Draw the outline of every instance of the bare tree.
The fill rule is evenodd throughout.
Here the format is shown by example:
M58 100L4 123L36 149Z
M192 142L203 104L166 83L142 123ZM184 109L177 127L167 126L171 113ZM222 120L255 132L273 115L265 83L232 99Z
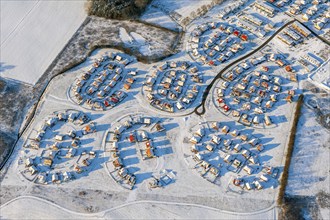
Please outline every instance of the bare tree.
M190 22L192 20L188 17L187 17L183 19L181 23L182 23L183 26L187 26Z
M194 11L192 11L190 15L191 18L193 19L197 17L196 12Z
M198 8L197 11L196 11L198 16L200 16L202 13L202 9L200 8Z
M202 5L201 8L202 13L205 13L207 10L207 6L206 5Z

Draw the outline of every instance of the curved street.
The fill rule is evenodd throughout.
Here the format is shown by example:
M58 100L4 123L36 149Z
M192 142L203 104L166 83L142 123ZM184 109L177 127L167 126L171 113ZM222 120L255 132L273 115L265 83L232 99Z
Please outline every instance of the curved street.
M216 81L220 78L222 78L222 74L225 72L234 65L238 63L252 55L257 52L265 46L279 33L285 28L295 22L295 20L291 20L280 28L270 37L263 43L257 48L251 52L245 55L231 63L225 67L217 74L212 81L207 87L204 92L202 97L202 101L200 105L195 108L194 112L199 116L205 114L205 102L208 96L211 89Z

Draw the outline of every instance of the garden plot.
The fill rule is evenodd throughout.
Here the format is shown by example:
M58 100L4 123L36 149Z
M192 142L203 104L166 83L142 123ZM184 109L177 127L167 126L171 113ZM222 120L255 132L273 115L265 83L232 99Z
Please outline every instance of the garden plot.
M249 46L249 39L251 36L243 32L240 27L238 27L221 22L207 22L196 27L191 33L189 41L188 48L189 52L193 59L200 61L205 64L213 66L217 66L228 61L238 57Z
M284 104L293 102L296 98L296 89L298 86L296 74L293 69L288 60L287 62L282 54L264 54L262 53L256 57L245 60L221 76L226 80L219 80L213 93L213 99L214 103L220 111L227 115L231 114L235 118L241 123L248 126L252 125L257 126L262 126L264 124L268 126L272 125L272 119L266 114L275 110L275 109Z
M127 65L131 63L133 59L125 54L117 53L110 53L96 60L90 68L78 78L76 80L69 90L69 96L74 102L87 108L95 110L108 110L119 104L127 95L122 89L129 90L136 79L133 78L136 72L127 68Z
M24 148L21 153L18 163L19 170L24 177L30 181L41 184L56 183L65 182L81 176L85 175L93 170L94 162L98 156L99 152L93 150L93 146L89 146L93 141L93 133L96 132L95 123L91 121L89 116L85 113L74 110L63 111L55 112L50 116L40 123L40 127L31 131L31 132L24 144Z
M266 153L268 148L272 148L273 145L268 143L271 139L261 134L256 134L250 129L245 129L245 127L231 122L215 122L208 122L200 123L190 129L192 135L186 139L187 141L183 150L186 155L191 155L187 159L188 165L199 173L204 179L217 185L229 183L227 190L233 191L237 191L237 186L247 190L268 188L277 186L277 178L281 169L274 167L270 167L263 158L267 158Z
M189 62L181 61L172 61L170 62L166 62L161 65L150 70L151 74L147 76L143 88L145 97L149 102L151 106L160 110L168 112L173 113L184 110L190 108L193 103L199 98L199 95L203 81L203 75L198 66Z
M170 183L174 177L166 172L161 174L159 178L153 177L153 173L156 171L159 164L164 163L163 158L165 154L171 154L173 151L170 142L167 138L165 128L161 119L149 117L146 117L140 114L136 114L123 117L113 124L110 130L108 131L104 141L104 148L105 154L109 154L110 161L107 164L108 171L114 180L125 188L129 189L133 189L135 184L143 182L144 180L153 178L152 184L154 187L158 184L162 184L164 186ZM160 181L155 185L155 180Z

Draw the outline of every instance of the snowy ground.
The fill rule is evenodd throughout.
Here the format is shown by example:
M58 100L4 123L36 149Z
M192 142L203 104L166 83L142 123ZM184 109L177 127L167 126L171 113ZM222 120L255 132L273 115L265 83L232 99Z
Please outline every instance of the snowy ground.
M317 103L320 107L323 114L329 114L330 110L329 105L329 95L322 96L319 94L312 94L310 93L305 95L305 103L302 109L302 115L299 120L297 130L296 138L290 170L290 173L288 181L288 186L286 192L289 196L298 196L315 197L318 193L323 192L329 195L330 193L330 184L329 175L330 165L329 161L330 151L329 145L330 137L330 132L319 123L320 118L316 111L310 103ZM323 219L330 219L329 207L320 208Z
M196 1L186 0L179 0L181 1L173 0L165 0L167 1L159 0L155 0L151 3L154 5L156 5L162 9L168 11L174 11L180 14L184 17L190 16L189 15L194 11L196 12L197 9L204 5L210 4L211 2L211 0Z
M311 72L310 77L311 81L322 88L323 88L329 91L330 89L330 79L329 74L330 64L330 60L327 60L323 65L312 73Z
M302 111L303 116L300 118L299 123L295 148L292 167L290 169L293 174L289 179L288 189L287 192L291 194L306 195L311 195L316 194L319 190L324 190L330 193L329 188L329 177L328 172L329 168L329 163L325 163L329 155L329 146L326 145L330 142L329 135L329 131L325 129L322 125L315 123L316 114L305 105ZM317 137L325 137L322 141ZM319 168L325 166L324 170ZM295 172L299 170L301 172Z
M140 19L149 23L155 24L166 28L174 30L179 28L178 24L170 18L171 17L159 9L154 7L151 4L146 10L142 16L141 15Z
M265 145L264 151L260 153L261 165L277 167L281 173L283 169L289 132L292 126L292 119L296 103L286 103L273 112L279 116L276 125L268 129L244 126L234 122L232 118L219 112L213 101L212 88L205 102L206 114L201 116L192 113L193 107L182 114L173 114L159 111L149 105L141 89L146 76L151 70L166 61L185 61L194 62L187 52L183 51L158 63L145 64L135 61L130 64L130 68L138 70L138 74L134 76L135 82L127 93L127 98L111 110L102 112L90 110L78 105L69 98L68 91L75 78L85 72L93 61L107 52L119 52L112 49L95 50L84 63L54 78L49 85L31 124L21 138L6 166L1 172L1 186L7 190L1 194L0 217L8 219L58 218L84 219L103 218L109 219L114 218L177 218L256 219L277 219L276 201L279 187L278 179L274 179L273 185L260 190L233 190L232 179L242 174L226 171L220 178L220 184L215 184L207 181L189 165L190 144L185 144L195 128L209 122L217 121L230 126L230 128L257 134ZM62 184L38 185L25 179L19 172L19 164L22 154L22 147L32 130L36 128L44 118L53 112L67 109L74 109L90 113L98 126L98 132L94 134L90 144L100 151L102 156L85 176ZM107 166L110 155L102 148L108 130L117 126L118 120L136 113L156 119L164 117L166 131L160 136L153 134L159 145L164 145L169 153L150 162L143 162L137 155L137 150L133 145L121 150L127 166L135 171L139 178L132 190L125 189L113 179ZM299 121L297 146L294 153L287 192L291 195L313 195L321 190L329 193L325 181L329 182L327 154L329 150L326 145L329 133L314 121L315 115L305 106L303 110L304 117ZM311 38L296 47L289 48L275 37L262 51L282 53L298 73L298 93L303 91L302 81L306 81L307 76L297 62L300 57L308 52L315 53L323 49L325 45L315 38ZM126 27L116 27L116 33L112 37L132 47L143 48L152 37ZM162 188L149 188L146 176L150 177L151 173L164 169L173 171L175 177L172 183ZM204 1L195 1L190 6L187 1L169 1L164 3L167 8L188 15L194 7L199 7ZM216 68L206 66L203 75L205 85L211 82L213 78L227 64ZM194 21L188 30L199 24L212 20L216 13L214 11L202 19ZM265 40L256 39L248 50L255 48ZM279 22L288 17L280 13L277 18ZM323 217L327 219L327 208L321 210ZM307 132L316 137L312 140L303 134ZM326 99L320 105L327 106L330 100ZM215 158L210 158L210 163L215 163ZM315 151L310 151L311 142ZM189 30L184 39L188 39ZM200 95L196 103L201 101ZM309 162L303 162L306 157ZM163 3L157 0L158 5Z
M84 1L54 1L1 1L1 65L0 76L15 79L30 84L35 84L48 67L86 18L86 14L84 8Z
M18 162L23 143L29 132L23 136L9 162L11 165L7 171L6 178L2 180L2 185L10 189L14 187L27 186L20 194L36 196L46 199L75 212L97 212L115 208L128 202L151 201L178 203L175 207L177 217L190 218L178 207L182 203L186 203L211 207L216 211L210 211L209 218L216 218L216 213L225 213L224 218L234 218L238 217L231 212L245 213L242 218L262 219L266 216L271 219L275 217L274 201L277 195L278 185L258 191L254 190L240 195L227 189L231 175L223 179L221 186L209 182L200 177L198 173L190 169L185 160L186 145L182 145L183 139L191 135L189 131L181 128L189 128L199 122L210 121L229 121L233 129L237 126L224 115L218 113L216 108L208 101L207 114L201 118L194 115L183 117L169 117L170 124L167 128L166 135L170 142L173 153L167 155L165 161L158 159L155 169L162 169L173 170L176 175L175 182L161 189L147 189L148 181L139 181L133 191L126 191L110 177L108 171L104 168L108 157L98 160L86 177L80 178L63 184L38 187L34 183L28 182L18 171ZM37 113L36 117L28 130L35 129L43 118L55 111L63 109L77 109L83 111L87 110L71 102L66 92L79 73L91 63L91 59L95 59L108 50L100 50L84 63L72 70L55 78L51 83ZM143 65L139 63L132 63L142 72L135 77L137 82L128 93L128 98L113 109L102 114L96 112L95 121L100 129L91 145L100 146L106 131L115 120L125 115L132 114L132 112L141 112L147 116L152 116L154 111L150 106L144 104L145 102L139 93L146 69L149 69L151 65ZM270 130L260 129L256 132L274 140L272 146L266 147L266 153L261 157L271 166L281 167L283 162L284 148L287 136L283 136L281 131L290 129L291 114L287 114L286 122L281 123L277 128ZM25 207L23 201L27 198L23 198L1 207L1 212L4 217L19 217L19 213L12 213L10 206L16 204ZM116 195L110 202L104 202L103 198L99 198L98 192ZM121 209L113 216L132 217L136 216L133 211L129 215L125 209ZM80 192L72 188L87 192L87 196L94 199L81 199L74 194ZM3 196L2 201L6 202L11 200L15 195L7 194ZM72 216L65 211L61 216L74 218L80 216L76 214ZM49 207L49 203L42 201L42 206ZM68 199L64 201L62 193L67 195ZM172 210L172 206L166 205L166 210ZM201 208L191 208L195 213ZM50 208L57 210L58 206ZM155 206L155 213L159 208ZM210 208L203 207L203 211ZM163 208L164 203L159 206ZM169 215L168 211L164 212Z
M1 213L1 217L7 219L38 219L41 215L45 219L50 219L55 217L58 219L129 219L136 218L136 216L143 216L143 219L164 219L164 216L169 219L201 219L208 215L208 219L219 219L219 215L223 219L274 219L276 216L275 209L266 210L252 214L243 214L221 211L207 207L199 206L192 204L178 204L174 203L145 201L141 202L133 202L94 214L84 214L71 211L63 207L54 204L45 200L27 196L25 197L21 197L4 205ZM21 212L12 212L13 209L23 211ZM27 213L23 215L22 213Z

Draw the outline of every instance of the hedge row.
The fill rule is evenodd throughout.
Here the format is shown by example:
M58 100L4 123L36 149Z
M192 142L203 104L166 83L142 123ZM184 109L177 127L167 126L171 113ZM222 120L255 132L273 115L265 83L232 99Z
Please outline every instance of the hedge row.
M296 110L294 114L293 122L292 127L289 138L288 146L287 151L284 168L280 183L280 187L277 201L278 205L282 205L284 201L285 191L287 185L289 173L289 169L293 152L298 122L301 113L301 109L303 102L303 95L300 95L297 102Z

